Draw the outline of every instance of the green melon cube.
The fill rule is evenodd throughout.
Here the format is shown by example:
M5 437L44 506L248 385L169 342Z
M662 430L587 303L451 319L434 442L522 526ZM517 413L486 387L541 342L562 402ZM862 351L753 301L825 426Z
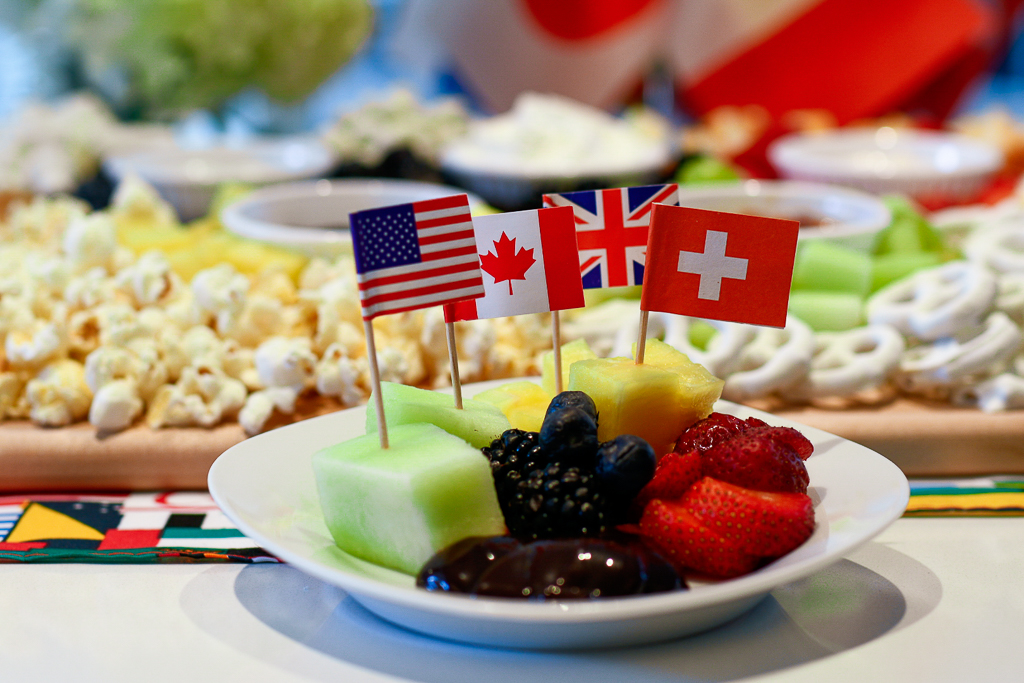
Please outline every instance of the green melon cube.
M387 382L381 382L384 412L389 430L391 426L414 423L430 423L460 438L476 448L486 447L510 427L509 421L498 407L486 402L464 398L462 409L455 408L453 396L415 387ZM377 434L377 421L375 401L372 396L367 405L366 420L366 434Z
M488 460L480 451L432 424L402 424L389 430L389 449L381 449L377 433L364 435L320 450L313 457L313 468L326 524L338 546L351 555L410 574L416 574L425 562L440 549L469 536L493 536L505 533L505 526L494 488Z

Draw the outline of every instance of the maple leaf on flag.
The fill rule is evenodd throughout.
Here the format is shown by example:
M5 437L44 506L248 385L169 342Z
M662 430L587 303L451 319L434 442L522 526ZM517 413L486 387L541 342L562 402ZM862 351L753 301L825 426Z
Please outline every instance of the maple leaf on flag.
M494 246L494 253L489 252L480 256L482 269L494 278L495 283L507 280L509 285L509 296L513 295L512 286L512 281L516 279L526 280L525 274L536 261L533 255L534 249L520 248L516 253L515 244L515 238L509 239L503 231L499 240L492 242Z

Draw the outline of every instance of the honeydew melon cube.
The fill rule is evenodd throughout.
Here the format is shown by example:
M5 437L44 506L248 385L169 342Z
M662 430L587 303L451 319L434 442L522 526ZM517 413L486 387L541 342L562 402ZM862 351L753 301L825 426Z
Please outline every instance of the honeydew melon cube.
M790 294L789 311L815 331L841 331L853 329L864 324L863 317L864 301L858 296L850 293L818 291L795 291Z
M872 278L872 257L865 253L819 240L812 240L798 245L792 279L792 290L797 291L818 291L841 292L856 295L862 298L869 294Z
M678 383L676 398L676 408L680 413L685 428L697 421L706 417L712 412L713 404L720 398L724 385L724 380L717 378L703 366L690 360L688 356L669 344L656 339L650 339L646 342L643 363L672 373L677 377ZM632 349L635 357L636 343Z
M579 360L598 358L585 339L581 338L561 345L561 365L563 390L567 387L571 364ZM542 368L542 381L541 385L549 398L553 398L556 393L556 387L554 367L554 355L552 350L543 354L541 362Z
M675 441L689 423L690 415L679 410L679 378L675 373L647 364L636 364L629 358L608 358L576 361L571 368L568 389L586 392L593 400L598 412L598 438L602 443L622 434L633 434L646 440L659 456L672 450Z
M401 424L389 430L389 449L380 449L378 434L367 434L320 450L313 455L313 469L326 524L336 544L351 555L406 573L415 574L430 557L439 550L468 536L493 536L505 533L505 526L494 488L488 460L479 450L433 424Z
M531 381L517 381L504 384L498 387L478 393L474 396L475 400L491 403L499 408L508 419L511 427L528 431L539 431L551 398L541 386Z
M463 409L455 408L453 396L411 386L381 381L381 390L387 427L413 423L430 423L478 448L487 446L504 431L510 428L509 421L498 407L493 404L472 399L463 399ZM377 434L377 421L375 400L371 399L367 405L366 418L366 434Z

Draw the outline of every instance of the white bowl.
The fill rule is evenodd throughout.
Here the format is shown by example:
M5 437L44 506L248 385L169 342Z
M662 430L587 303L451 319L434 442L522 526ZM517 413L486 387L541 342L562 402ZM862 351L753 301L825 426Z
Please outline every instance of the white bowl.
M173 205L182 220L191 220L205 215L217 188L221 183L236 182L260 185L311 178L324 175L338 163L336 155L318 140L303 136L255 139L243 144L195 149L186 149L176 146L108 156L103 163L105 169L116 182L130 173L136 174L156 188L165 199Z
M770 181L748 180L732 183L680 187L680 205L710 210L800 220L802 225L799 234L800 241L824 239L849 248L866 251L872 247L877 233L891 223L891 212L877 197L852 189L830 185L791 181ZM819 225L810 225L811 220Z
M1002 151L981 141L948 132L882 127L875 129L842 129L824 133L788 135L769 145L768 158L783 178L841 184L876 193L903 193L915 198L940 197L952 201L969 201L987 184L1004 163Z
M314 256L335 256L351 249L351 240L348 228L349 213L369 209L466 193L462 189L431 183L386 179L351 179L321 180L281 184L259 189L224 208L220 214L221 221L228 230L241 236L293 249ZM485 206L481 198L468 194L471 209L478 210Z

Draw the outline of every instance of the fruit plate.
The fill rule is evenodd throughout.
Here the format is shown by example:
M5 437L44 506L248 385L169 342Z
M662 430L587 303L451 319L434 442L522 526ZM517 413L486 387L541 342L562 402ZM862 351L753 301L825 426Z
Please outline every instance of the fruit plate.
M415 587L412 577L368 563L345 553L334 544L321 515L310 457L318 449L364 433L365 407L354 408L292 424L243 441L224 452L211 467L208 482L213 497L238 528L269 551L307 573L342 589L368 610L393 623L435 637L490 646L531 649L594 648L656 642L689 635L725 623L752 608L774 588L808 576L833 563L882 531L902 514L909 499L909 483L899 468L877 453L840 437L747 407L720 400L715 409L742 417L757 416L771 424L798 427L813 443L816 451L807 462L816 514L816 530L804 544L791 553L746 576L722 582L694 582L690 591L587 601L536 602L430 593ZM502 384L500 380L463 387L465 396Z

